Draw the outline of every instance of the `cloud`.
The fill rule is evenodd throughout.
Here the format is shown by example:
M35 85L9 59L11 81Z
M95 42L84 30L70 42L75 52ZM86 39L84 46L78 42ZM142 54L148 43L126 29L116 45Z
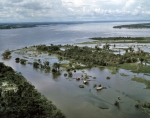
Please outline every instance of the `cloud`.
M29 21L54 21L81 20L106 20L104 19L113 20L125 20L129 19L138 20L144 19L145 20L149 20L150 18L150 1L148 0L1 0L0 3L0 21L2 22Z

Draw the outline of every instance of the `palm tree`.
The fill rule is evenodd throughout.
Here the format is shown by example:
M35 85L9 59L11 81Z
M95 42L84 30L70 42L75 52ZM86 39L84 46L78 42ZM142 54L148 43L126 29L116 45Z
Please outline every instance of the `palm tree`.
M125 49L126 53L128 53L128 49Z
M59 63L54 63L53 65L53 69L56 69L54 70L59 71L60 65Z
M142 58L141 56L139 59L141 63L142 64L144 60L143 56Z
M146 65L148 61L145 57L144 62L145 60L145 65Z

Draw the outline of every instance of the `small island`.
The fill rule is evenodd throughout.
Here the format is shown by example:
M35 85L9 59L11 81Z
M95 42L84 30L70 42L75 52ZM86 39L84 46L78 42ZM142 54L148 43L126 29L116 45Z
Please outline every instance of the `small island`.
M25 28L30 28L42 26L47 26L51 24L51 25L55 25L56 23L42 22L26 22L24 23L0 23L0 29L12 29Z
M0 24L0 29L11 29L24 28L30 28L38 26L35 24L24 24L20 23L22 24L17 23L16 25L16 23L12 24L7 24L9 23L5 24Z
M139 24L135 24L125 25L115 26L112 28L118 28L119 29L123 28L132 29L145 29L150 28L150 23L143 23Z
M60 71L60 68L63 68L69 73L64 75L67 76L72 75L72 70L75 71L78 69L83 69L95 67L104 68L110 69L114 75L120 67L127 70L131 70L132 72L139 73L139 72L144 73L148 75L150 71L150 66L147 65L150 63L150 53L146 52L145 52L138 47L138 51L134 50L134 45L129 46L131 47L117 49L118 51L114 50L115 48L115 44L113 44L105 43L102 47L101 49L98 44L93 48L87 46L79 47L81 46L67 45L52 45L54 44L48 45L50 46L46 45L45 44L27 47L20 49L12 51L7 50L2 54L4 58L11 57L11 52L14 53L18 54L18 55L15 60L16 62L24 65L29 64L33 65L33 68L35 68L43 70L46 72L50 72L51 70L54 74ZM49 61L48 61L44 59L50 57L48 56L53 56L57 58L58 58L58 62L53 63L52 67ZM145 38L130 38L133 39L138 40L142 40ZM93 39L100 40L104 38L102 38L91 38ZM120 51L124 51L123 55ZM110 38L113 40L116 38ZM22 59L21 57L18 56L21 55L22 55ZM117 52L117 54L113 53ZM120 74L123 75L125 74Z

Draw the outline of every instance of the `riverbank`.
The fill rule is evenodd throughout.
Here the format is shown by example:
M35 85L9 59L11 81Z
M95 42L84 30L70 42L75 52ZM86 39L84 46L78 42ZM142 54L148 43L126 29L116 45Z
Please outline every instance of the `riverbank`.
M60 110L57 109L56 106L53 105L51 101L50 101L44 96L36 90L34 86L25 79L21 74L22 73L15 72L11 67L4 65L1 61L0 64L0 101L1 99L0 108L0 116L3 117L23 117L42 117L61 118L65 118L65 117Z
M150 28L150 23L138 23L140 24L135 24L123 25L115 26L112 28L117 28L121 29L122 28L135 29L141 29Z
M94 41L91 41L79 43L77 44L98 44L99 45L103 43L108 43L113 44L114 43L118 44L119 43L124 44L133 43L134 46L134 44L143 43L150 43L150 37L96 37L92 38L89 38Z

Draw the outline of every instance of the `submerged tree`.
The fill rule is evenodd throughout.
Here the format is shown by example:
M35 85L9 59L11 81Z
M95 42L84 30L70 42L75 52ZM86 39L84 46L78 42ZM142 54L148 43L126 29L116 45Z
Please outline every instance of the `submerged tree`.
M39 68L39 63L37 62L33 62L33 67L35 68Z
M139 59L141 63L142 64L144 60L143 56L142 58L141 56Z
M54 63L53 65L53 69L55 69L55 71L59 71L60 65L59 63Z
M2 54L3 58L6 59L10 58L11 57L10 54L11 56L11 51L9 50L5 50Z
M20 59L20 63L24 65L25 65L27 60L25 59Z

